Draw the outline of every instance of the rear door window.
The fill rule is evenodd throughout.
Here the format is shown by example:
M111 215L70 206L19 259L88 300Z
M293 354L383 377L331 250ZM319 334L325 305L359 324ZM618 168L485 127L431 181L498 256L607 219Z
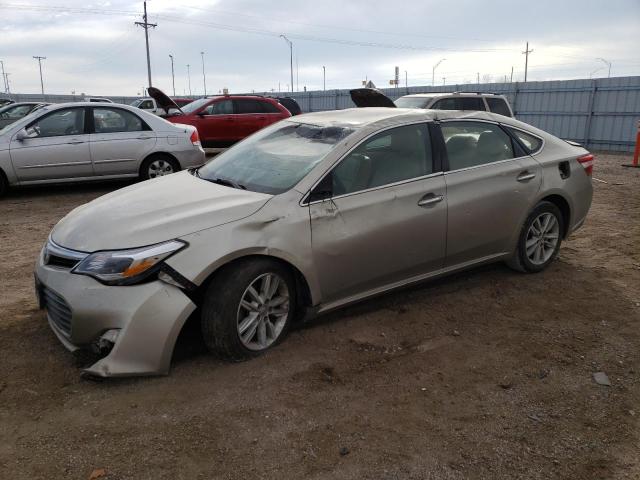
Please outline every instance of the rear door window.
M486 110L484 103L481 97L461 97L461 110L484 111Z
M265 101L261 101L260 103L264 113L280 113L280 110L273 104L269 102Z
M236 114L251 114L264 113L262 107L262 102L252 99L238 99L234 100L236 108Z
M462 121L442 122L441 129L445 142L449 165L449 170L456 170L473 167L508 159L514 158L514 151L510 136L496 124L482 122Z
M441 99L435 102L431 108L441 110L462 110L462 103L460 97L451 97L447 98Z
M509 117L512 116L508 106L505 100L501 98L491 98L486 98L490 111L495 113Z

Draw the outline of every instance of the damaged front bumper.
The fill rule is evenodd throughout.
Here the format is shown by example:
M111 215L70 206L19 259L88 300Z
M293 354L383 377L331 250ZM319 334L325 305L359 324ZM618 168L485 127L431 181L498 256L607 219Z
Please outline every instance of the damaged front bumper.
M86 349L96 346L109 354L84 370L90 374L103 377L145 375L162 375L168 373L175 342L185 322L196 306L181 289L158 280L134 286L106 286L87 276L71 274L70 270L46 265L40 259L36 267L36 288L41 307L46 309L50 326L63 345L69 350Z

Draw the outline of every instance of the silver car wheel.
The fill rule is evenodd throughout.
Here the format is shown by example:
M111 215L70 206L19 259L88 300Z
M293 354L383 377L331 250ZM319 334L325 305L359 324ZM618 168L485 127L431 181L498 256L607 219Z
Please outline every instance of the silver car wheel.
M256 278L247 288L242 295L237 314L237 331L241 342L248 349L256 351L266 349L278 339L284 328L289 314L290 303L289 298L289 290L285 281L275 273L266 273Z
M168 175L174 173L173 165L167 161L162 159L158 159L150 163L148 169L148 178L155 178L161 176Z
M531 224L527 232L525 247L527 257L532 264L537 265L541 265L545 263L552 257L559 242L559 222L554 214L546 212L538 216Z

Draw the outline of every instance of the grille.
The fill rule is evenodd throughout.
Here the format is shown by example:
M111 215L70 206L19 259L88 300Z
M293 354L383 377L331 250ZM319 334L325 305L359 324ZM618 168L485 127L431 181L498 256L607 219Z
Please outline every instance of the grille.
M42 297L44 301L44 306L47 310L49 316L51 320L62 332L68 336L71 334L71 319L72 315L70 307L63 297L62 297L48 288L43 286L42 289Z

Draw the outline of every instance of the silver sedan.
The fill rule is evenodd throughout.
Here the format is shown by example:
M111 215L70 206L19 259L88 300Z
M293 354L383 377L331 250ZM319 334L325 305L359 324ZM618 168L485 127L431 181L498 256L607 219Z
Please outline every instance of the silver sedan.
M192 126L172 124L156 116L132 107L107 103L82 102L78 103L50 105L37 110L18 121L0 130L0 197L11 186L134 177L146 179L173 173L183 169L202 165L205 161L205 155L200 143L197 130Z
M492 113L371 108L316 113L292 117L258 132L198 169L127 187L74 210L55 226L36 265L37 291L53 331L68 349L93 347L103 357L86 370L92 375L113 376L168 373L175 341L188 317L198 314L204 340L211 350L233 360L251 358L278 344L293 323L305 315L321 313L404 286L490 262L505 261L519 272L540 272L554 260L562 241L584 223L592 200L591 172L594 157L583 149L516 120Z

